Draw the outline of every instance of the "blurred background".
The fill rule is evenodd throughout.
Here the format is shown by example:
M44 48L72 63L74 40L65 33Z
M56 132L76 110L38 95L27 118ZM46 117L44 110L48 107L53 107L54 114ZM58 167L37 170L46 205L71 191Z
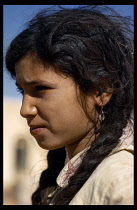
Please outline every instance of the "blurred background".
M5 64L3 61L4 72L3 77L4 85L3 89L4 103L4 142L4 154L3 158L4 162L3 167L4 194L4 198L3 205L31 205L31 195L38 185L39 177L41 173L47 166L46 157L48 151L45 150L39 147L34 138L30 135L28 127L26 124L26 120L21 117L19 113L22 99L20 94L16 90L15 81L11 79L10 75L5 71ZM3 36L4 44L3 51L5 61L5 53L8 46L13 38L24 29L25 23L29 20L38 12L42 9L50 7L54 5L3 5L3 15L4 13L3 22ZM134 5L106 5L115 9L116 11L125 16L130 16L133 20L134 12ZM60 5L68 8L75 8L83 5Z

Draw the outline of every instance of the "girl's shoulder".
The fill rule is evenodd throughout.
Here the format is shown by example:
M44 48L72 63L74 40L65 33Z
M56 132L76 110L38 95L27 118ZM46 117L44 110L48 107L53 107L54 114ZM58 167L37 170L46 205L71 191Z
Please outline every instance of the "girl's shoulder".
M79 204L84 205L133 205L133 188L134 184L133 177L134 169L133 171L134 165L134 157L133 155L130 151L126 150L122 150L109 156L102 161L94 171L89 178L82 187L70 203L70 205L75 205L79 203Z

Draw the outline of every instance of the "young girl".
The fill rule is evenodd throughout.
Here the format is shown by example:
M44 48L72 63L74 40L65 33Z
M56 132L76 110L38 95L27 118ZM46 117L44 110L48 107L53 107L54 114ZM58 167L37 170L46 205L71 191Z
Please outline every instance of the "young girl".
M105 6L93 5L85 8L69 9L60 9L60 11L49 13L45 10L36 15L28 24L26 29L17 36L11 43L7 51L6 58L6 67L16 81L16 84L23 97L20 113L26 119L32 135L36 140L39 146L49 151L48 156L48 168L42 172L37 190L32 194L32 205L133 205L133 136L132 132L133 100L133 56L132 35L127 21Z

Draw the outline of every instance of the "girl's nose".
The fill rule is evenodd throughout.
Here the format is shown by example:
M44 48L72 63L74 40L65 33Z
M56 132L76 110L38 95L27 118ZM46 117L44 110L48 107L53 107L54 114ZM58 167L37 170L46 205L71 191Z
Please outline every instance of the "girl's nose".
M37 113L37 109L34 102L34 98L30 97L32 96L24 95L23 98L22 105L20 111L20 115L24 118L28 118L30 116L35 116Z

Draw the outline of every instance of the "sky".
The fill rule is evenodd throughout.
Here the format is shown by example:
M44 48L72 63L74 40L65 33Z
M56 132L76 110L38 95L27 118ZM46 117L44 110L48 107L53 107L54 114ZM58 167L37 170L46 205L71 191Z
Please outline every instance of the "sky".
M3 15L4 13L3 20L3 37L4 45L3 50L4 56L5 58L5 52L8 46L14 37L20 33L24 28L26 22L32 18L38 12L42 9L52 6L53 5L3 5ZM4 99L12 97L20 100L22 96L18 93L16 89L15 82L5 70L5 64L3 64L4 68L3 78L4 84L3 89L3 93ZM125 16L131 16L133 19L134 13L134 5L108 5L106 6L110 6L113 8L122 15ZM78 6L76 5L65 5L65 7L71 7L73 8Z

